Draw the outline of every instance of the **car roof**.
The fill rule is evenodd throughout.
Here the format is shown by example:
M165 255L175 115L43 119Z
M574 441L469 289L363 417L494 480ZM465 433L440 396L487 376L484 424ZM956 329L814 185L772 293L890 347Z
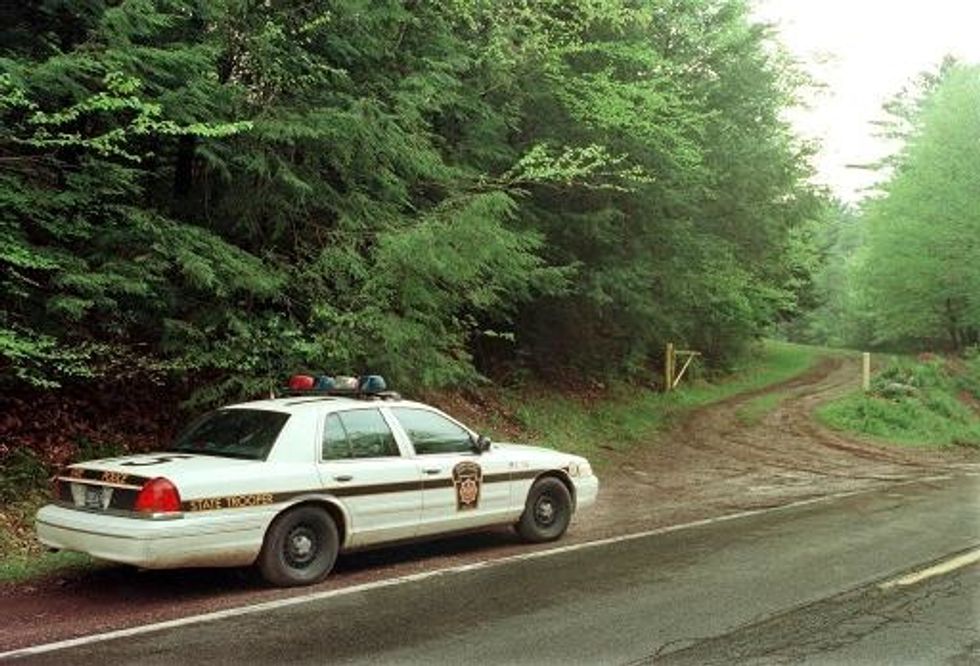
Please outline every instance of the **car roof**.
M404 400L359 399L341 396L293 396L226 405L223 409L256 409L288 413L293 413L310 409L328 407L330 411L358 407L379 407L383 405L391 407L419 407L429 409L434 409L422 403Z

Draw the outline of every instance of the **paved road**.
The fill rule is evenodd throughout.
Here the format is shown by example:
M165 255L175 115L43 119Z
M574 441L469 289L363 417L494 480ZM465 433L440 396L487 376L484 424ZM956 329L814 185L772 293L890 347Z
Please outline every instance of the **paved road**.
M830 666L876 664L942 664L953 666L980 663L980 566L967 566L917 583L883 590L876 585L865 587L784 613L767 620L671 653L659 659L642 660L646 663L674 666L720 666L733 663L799 663Z
M259 613L87 645L30 657L29 663L72 664L273 663L282 664L479 663L761 663L805 661L827 663L977 663L980 640L980 574L975 565L912 585L881 590L877 583L980 546L980 477L963 476L907 485L612 543L442 575Z

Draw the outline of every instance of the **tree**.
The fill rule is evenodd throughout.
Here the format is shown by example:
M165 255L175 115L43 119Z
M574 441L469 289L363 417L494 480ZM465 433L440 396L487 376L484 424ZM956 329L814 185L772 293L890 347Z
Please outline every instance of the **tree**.
M568 364L589 372L643 368L661 355L665 340L683 340L707 353L712 362L722 366L796 302L793 279L787 262L792 230L820 212L820 196L807 183L807 152L780 117L799 81L784 59L772 51L767 29L750 23L745 2L671 0L637 4L624 21L597 21L583 27L578 37L552 52L545 85L536 85L522 98L530 132L521 137L530 143L572 141L602 145L613 155L623 155L643 176L620 187L600 188L570 185L533 188L525 213L530 224L545 231L550 259L579 267L573 287L565 296L533 302L520 320L528 355L545 367Z
M387 373L396 383L433 386L469 382L507 362L545 371L574 366L593 373L640 369L660 354L666 339L690 342L721 366L777 318L791 312L805 289L798 231L820 212L820 197L807 184L806 148L797 143L778 112L792 100L796 75L771 48L766 29L751 24L745 0L493 0L279 0L257 3L246 0L32 0L8 9L0 39L0 379L41 385L137 370L160 379L199 376L197 399L206 403L256 393L295 369Z
M980 188L980 116L975 112L980 104L980 66L947 65L934 88L925 95L912 119L910 137L895 162L894 174L883 187L883 196L869 204L863 216L868 240L855 273L870 305L876 343L928 347L939 343L956 350L980 342L980 210L975 201Z

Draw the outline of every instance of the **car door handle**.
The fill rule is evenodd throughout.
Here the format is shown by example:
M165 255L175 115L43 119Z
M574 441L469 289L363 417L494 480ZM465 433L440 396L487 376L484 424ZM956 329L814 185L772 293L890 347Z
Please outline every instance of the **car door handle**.
M335 478L334 479L339 482L347 482L352 480L353 479L352 475L337 475L333 477Z
M429 475L433 475L437 474L441 472L441 468L426 468L423 470L425 474Z

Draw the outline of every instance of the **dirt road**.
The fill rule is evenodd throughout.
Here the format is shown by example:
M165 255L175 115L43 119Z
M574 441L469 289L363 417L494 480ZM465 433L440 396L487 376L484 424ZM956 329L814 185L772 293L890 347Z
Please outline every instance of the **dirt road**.
M617 533L658 525L770 506L835 493L860 490L919 477L979 468L980 456L968 449L934 451L887 447L859 441L822 427L814 421L813 411L819 404L854 389L859 376L856 359L828 358L806 374L782 384L735 397L700 410L649 447L619 457L614 471L605 473L602 500L584 529L605 535L604 526L614 526ZM755 425L744 425L737 412L757 397L777 393L786 397Z
M819 427L812 419L812 409L819 403L851 388L857 375L853 360L827 359L805 375L785 383L703 408L645 447L614 456L612 464L601 471L602 489L598 506L579 515L563 543L579 542L842 492L868 489L911 479L980 469L980 456L965 450L942 452L884 448L852 440ZM111 567L28 585L0 587L0 651L76 636L310 592L267 589L248 572L227 570L140 572L124 567ZM533 550L503 530L342 557L333 576L314 590L323 590ZM754 425L743 425L736 413L755 398L771 392L786 398Z

